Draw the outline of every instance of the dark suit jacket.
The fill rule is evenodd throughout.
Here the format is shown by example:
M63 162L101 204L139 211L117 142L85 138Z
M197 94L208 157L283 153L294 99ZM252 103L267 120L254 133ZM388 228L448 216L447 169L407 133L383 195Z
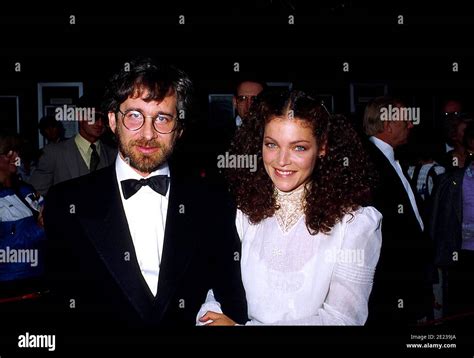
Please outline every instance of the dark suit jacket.
M37 168L34 170L30 179L30 184L39 192L44 196L48 192L49 188L55 184L75 178L84 175L89 174L89 170L80 153L75 142L75 138L73 137L62 142L47 145L43 150L43 153L39 160ZM117 155L118 151L101 142L99 155L100 159L98 169L105 168L113 163Z
M444 267L453 265L453 253L461 251L462 241L462 228L463 212L462 191L465 169L457 169L440 176L437 184L434 189L430 214L430 234L434 241L435 247L435 264Z
M228 199L227 191L209 187L204 183L178 178L170 164L171 181L163 251L158 284L157 296L153 297L141 274L121 200L114 165L88 175L54 186L46 198L44 216L46 232L50 243L49 263L50 283L52 288L53 306L64 319L58 324L74 322L80 326L135 327L194 326L196 315L209 289L213 288L216 298L222 305L223 311L238 322L245 322L247 318L245 295L240 274L240 242L235 227L235 209ZM75 308L70 308L71 301L75 304Z
M426 315L427 311L431 305L431 298L429 287L431 281L430 272L430 261L432 257L431 244L427 235L422 231L402 182L393 166L380 150L372 142L367 142L366 148L379 176L379 182L373 193L373 205L383 214L382 227L382 245L380 257L375 273L374 284L369 303L369 315L367 324L390 324L394 323L409 324ZM421 216L421 200L417 200L418 207Z

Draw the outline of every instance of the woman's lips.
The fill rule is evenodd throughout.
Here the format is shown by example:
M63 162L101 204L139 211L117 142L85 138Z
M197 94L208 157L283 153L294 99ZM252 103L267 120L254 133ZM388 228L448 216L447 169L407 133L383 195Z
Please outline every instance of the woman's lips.
M286 178L294 174L297 171L286 170L282 170L274 168L275 174L277 176L282 178Z

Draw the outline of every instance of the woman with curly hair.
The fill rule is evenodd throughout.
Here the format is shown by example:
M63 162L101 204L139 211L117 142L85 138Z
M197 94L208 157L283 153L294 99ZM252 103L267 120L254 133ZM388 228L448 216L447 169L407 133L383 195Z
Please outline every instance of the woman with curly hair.
M368 304L375 268L379 258L381 243L381 215L375 208L367 206L373 179L364 150L357 134L342 116L332 116L311 97L300 91L263 92L253 105L249 118L237 134L232 147L233 155L257 155L258 163L257 170L229 169L227 175L238 206L236 222L242 245L241 269L248 305L249 325L364 325L368 315ZM223 313L211 290L198 315L198 324L221 325L235 325L234 321Z

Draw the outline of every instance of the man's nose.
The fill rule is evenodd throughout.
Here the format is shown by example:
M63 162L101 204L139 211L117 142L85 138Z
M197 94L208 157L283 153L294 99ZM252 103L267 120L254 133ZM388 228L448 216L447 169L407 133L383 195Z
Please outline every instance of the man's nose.
M145 137L147 140L151 140L155 135L155 130L153 126L153 121L150 117L150 121L149 118L145 118L145 121L142 128L141 128L144 139Z

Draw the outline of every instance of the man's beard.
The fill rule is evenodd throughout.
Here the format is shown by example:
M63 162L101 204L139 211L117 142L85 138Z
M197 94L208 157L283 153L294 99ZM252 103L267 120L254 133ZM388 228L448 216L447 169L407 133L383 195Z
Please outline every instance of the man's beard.
M117 128L117 138L120 152L125 160L130 166L143 173L150 173L156 170L160 166L165 163L172 153L175 141L175 139L171 142L171 146L167 146L155 138L150 140L147 140L143 138L136 140L131 140L127 144L121 134L121 129ZM135 148L137 146L158 148L158 150L151 154L146 154L138 152ZM169 134L173 136L173 133Z

